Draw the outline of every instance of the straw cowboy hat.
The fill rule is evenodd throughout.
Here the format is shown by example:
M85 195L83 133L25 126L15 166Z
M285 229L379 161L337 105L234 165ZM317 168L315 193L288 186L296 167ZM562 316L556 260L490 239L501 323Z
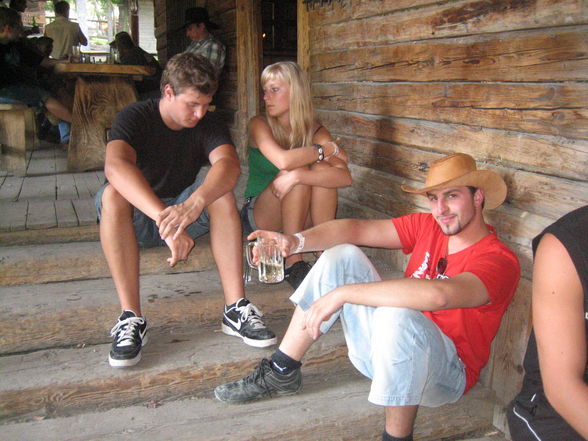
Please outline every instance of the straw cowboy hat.
M425 195L429 191L442 188L461 186L471 186L483 189L485 197L485 208L490 209L496 208L504 202L507 192L507 188L506 184L500 175L488 170L477 170L475 160L469 155L461 153L456 153L434 161L431 165L426 179L424 188L418 189L405 185L401 186L402 190L409 193L413 193Z

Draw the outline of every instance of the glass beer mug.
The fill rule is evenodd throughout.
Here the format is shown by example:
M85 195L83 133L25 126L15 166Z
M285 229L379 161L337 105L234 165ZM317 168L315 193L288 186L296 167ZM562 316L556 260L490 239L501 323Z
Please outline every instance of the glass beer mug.
M255 241L251 242L247 245L246 253L248 265L253 269L257 268L259 281L263 283L278 283L284 280L284 269L283 258L281 250L281 243L279 239L271 238L264 238L258 237ZM254 263L253 248L256 248L255 252L258 263Z

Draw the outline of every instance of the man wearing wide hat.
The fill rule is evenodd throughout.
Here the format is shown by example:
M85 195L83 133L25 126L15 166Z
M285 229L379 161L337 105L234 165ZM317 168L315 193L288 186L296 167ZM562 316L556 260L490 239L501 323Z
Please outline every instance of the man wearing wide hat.
M203 56L209 60L215 68L218 75L224 67L226 50L224 45L209 31L220 28L219 26L209 20L209 15L207 9L200 7L194 7L186 10L184 27L186 35L191 41L185 51L192 52Z
M313 342L341 317L351 363L363 374L372 379L368 401L385 407L386 423L382 440L411 440L415 418L420 405L434 407L456 401L477 382L481 370L488 361L491 343L519 281L520 269L516 255L498 239L493 228L485 223L482 210L498 208L506 198L506 184L498 174L487 170L477 170L475 160L469 155L457 153L432 162L423 188L401 187L406 192L423 195L429 199L430 213L418 213L385 220L333 220L292 236L283 236L283 254L326 250L290 299L297 305L289 327L278 349L269 360L262 360L254 372L244 379L216 387L215 394L219 400L232 404L264 397L297 393L302 387L301 359ZM374 267L358 246L399 249L411 256L403 278L382 280ZM248 238L275 236L275 232L255 231Z

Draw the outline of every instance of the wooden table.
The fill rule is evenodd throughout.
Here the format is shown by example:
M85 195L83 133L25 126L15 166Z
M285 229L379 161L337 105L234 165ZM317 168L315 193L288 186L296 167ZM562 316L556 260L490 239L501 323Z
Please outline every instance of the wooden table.
M70 138L68 153L68 170L73 171L95 170L103 168L106 142L106 134L112 123L117 112L130 103L135 102L138 97L133 80L153 74L152 69L146 66L109 64L94 64L62 63L55 66L55 73L75 77L76 81Z

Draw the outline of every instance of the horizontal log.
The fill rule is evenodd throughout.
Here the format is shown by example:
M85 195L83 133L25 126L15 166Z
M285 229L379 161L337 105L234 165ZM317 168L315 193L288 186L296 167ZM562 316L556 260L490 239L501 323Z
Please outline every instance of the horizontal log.
M336 3L330 8L326 7L311 9L309 14L313 24L329 24L354 20L369 17L376 17L382 14L399 13L406 12L412 9L420 9L432 4L435 5L440 2L433 0L363 0L356 2L347 2L345 7L339 7Z
M311 56L313 71L311 77L313 82L344 82L367 81L379 82L402 81L420 82L437 81L505 81L509 82L562 81L588 80L588 40L586 36L588 25L574 27L542 29L538 31L524 31L458 38L452 38L423 42L413 42L318 53Z
M544 174L585 182L587 177L585 165L588 164L588 141L491 129L477 127L395 118L379 117L341 112L318 111L319 116L323 123L336 136L345 136L352 140L352 145L342 144L358 155L353 161L371 161L370 165L375 166L375 161L386 161L394 152L388 145L376 143L380 141L414 147L419 149L447 153L458 151L472 154L477 160L491 163L502 167ZM360 154L367 155L366 159L361 158ZM365 137L369 139L358 139Z
M336 110L464 124L492 128L561 136L572 138L588 138L588 83L511 84L507 83L433 83L416 84L412 83L352 83L319 83L313 85L312 92L315 105L319 109Z
M419 40L426 38L455 37L486 33L492 33L523 29L529 29L586 24L588 20L588 11L582 0L463 0L450 2L406 2L401 6L392 1L360 2L352 8L326 12L322 16L312 17L316 27L312 48L313 53L360 47Z
M485 163L479 167L494 171L503 177L508 187L507 201L513 206L527 212L555 219L566 213L584 205L588 205L588 181L576 181L540 173L532 173L504 167L497 167L491 164ZM416 186L422 186L427 174L429 164L443 156L438 153L423 151L401 145L394 145L378 143L374 144L372 155L363 153L366 149L370 152L372 145L369 141L343 138L342 144L348 148L353 164L368 167L400 177L416 181ZM485 160L477 156L474 149L464 150L480 161ZM450 147L443 154L459 151Z

